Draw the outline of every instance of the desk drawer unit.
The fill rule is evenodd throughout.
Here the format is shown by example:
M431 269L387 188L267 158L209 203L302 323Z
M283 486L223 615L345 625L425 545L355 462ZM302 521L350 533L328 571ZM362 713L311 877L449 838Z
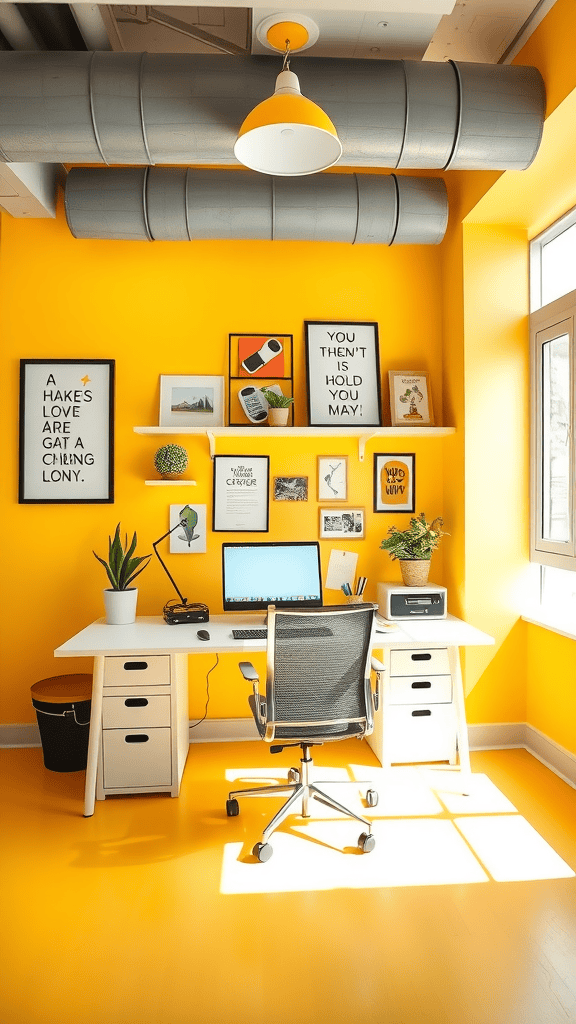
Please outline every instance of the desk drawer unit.
M171 728L153 728L151 729L108 729L103 732L104 787L106 791L139 787L159 787L170 786L172 781L171 758Z
M414 649L390 650L390 676L433 675L450 674L450 667L447 648L441 648L428 650Z
M386 745L387 755L391 763L426 762L449 760L452 764L456 756L456 720L453 704L429 705L396 705L387 708L387 741Z
M450 703L452 699L452 680L450 675L390 677L388 681L388 700L391 705L430 704Z
M103 729L142 728L149 728L170 727L171 721L170 695L150 695L146 693L138 696L104 696L103 701L102 724Z
M104 677L104 687L133 686L144 686L170 683L170 657L166 655L157 656L125 658L117 657L106 658Z

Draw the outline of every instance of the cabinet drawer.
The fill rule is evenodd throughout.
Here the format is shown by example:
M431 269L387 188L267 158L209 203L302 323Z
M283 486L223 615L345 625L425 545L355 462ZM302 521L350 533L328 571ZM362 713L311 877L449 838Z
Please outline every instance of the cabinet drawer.
M137 686L155 684L168 684L170 680L170 658L166 655L159 656L123 658L119 657L107 657L105 661L104 686L122 686L126 685Z
M103 696L102 724L103 729L120 728L128 729L143 728L150 728L170 726L170 694L148 696L144 693L139 695L123 696Z
M115 729L103 731L103 777L105 789L140 788L158 786L170 786L172 782L171 749L171 728L159 728L157 729Z
M453 761L456 755L456 724L455 711L452 704L437 704L430 706L423 705L413 706L391 706L386 709L385 740L385 757L394 763L419 762L448 760Z
M390 654L390 676L434 675L450 674L448 653L447 649L438 649L420 650L412 648L408 649L391 649Z
M388 682L389 688L388 703L394 705L421 704L425 702L429 704L450 703L452 699L452 680L450 675L431 675L427 677L422 675L408 676L390 677Z

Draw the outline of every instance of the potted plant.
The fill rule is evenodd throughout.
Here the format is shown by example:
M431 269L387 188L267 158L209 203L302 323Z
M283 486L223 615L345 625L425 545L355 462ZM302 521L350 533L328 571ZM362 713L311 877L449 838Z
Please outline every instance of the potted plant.
M137 536L135 531L129 547L127 534L123 546L120 537L120 524L118 524L113 539L109 538L109 554L108 562L93 552L96 558L105 568L111 587L104 590L104 599L107 624L127 624L135 621L138 590L130 585L148 564L152 554L138 557L134 555L137 542Z
M388 537L381 542L381 548L388 551L390 558L399 560L403 583L407 586L425 586L428 580L431 556L438 546L442 537L447 535L442 529L444 520L440 517L436 517L429 525L423 512L416 517L411 518L409 528L401 532L393 525L388 531Z
M269 406L268 417L269 424L273 426L283 426L287 424L289 415L289 408L293 401L292 397L281 395L264 387L260 389L267 401Z
M179 445L175 444L168 444L158 449L154 457L154 463L155 467L163 479L175 479L180 478L186 469L188 464L188 457L186 449Z

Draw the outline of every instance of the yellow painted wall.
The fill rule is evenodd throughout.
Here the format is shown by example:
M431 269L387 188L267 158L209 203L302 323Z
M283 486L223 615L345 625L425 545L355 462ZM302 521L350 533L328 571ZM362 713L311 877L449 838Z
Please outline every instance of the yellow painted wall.
M303 353L304 319L376 320L380 326L384 408L387 404L387 369L430 369L437 422L442 422L440 257L438 247L396 247L250 242L142 243L73 240L60 208L57 221L27 221L3 216L0 258L0 313L3 395L0 411L5 450L2 498L3 536L9 538L2 555L2 722L32 722L29 687L37 678L90 667L88 660L53 660L53 649L101 614L105 574L90 552L105 553L108 534L120 520L125 528L138 531L140 554L168 529L168 505L182 500L182 489L147 488L142 481L154 475L151 457L163 439L135 435L132 426L158 423L159 373L225 374L228 333L277 331L294 334L297 421L305 422L305 371ZM17 505L18 360L22 358L115 358L117 376L116 455L116 501L114 505ZM365 463L358 463L352 440L253 440L219 440L218 452L271 454L271 475L302 474L309 476L310 500L302 505L270 502L270 534L209 534L207 555L168 555L166 560L188 598L206 601L214 613L221 610L221 542L232 539L317 539L316 456L321 452L350 455L350 503L366 508L367 540L350 545L360 552L358 570L369 577L367 598L375 598L377 578L399 579L398 568L378 546L390 524L405 525L407 518L372 513L372 456L374 451L415 451L418 507L433 515L442 513L442 440L370 442ZM229 656L211 676L211 716L247 715L247 693ZM186 437L191 474L198 482L189 499L207 504L211 523L212 469L205 440ZM158 614L173 591L156 560L140 577L139 614ZM204 706L204 676L213 659L202 656L191 662L198 677L191 684L191 716L201 716ZM435 555L433 579L443 581L443 555ZM325 570L331 543L322 541L322 557ZM339 602L339 592L326 591L326 602Z

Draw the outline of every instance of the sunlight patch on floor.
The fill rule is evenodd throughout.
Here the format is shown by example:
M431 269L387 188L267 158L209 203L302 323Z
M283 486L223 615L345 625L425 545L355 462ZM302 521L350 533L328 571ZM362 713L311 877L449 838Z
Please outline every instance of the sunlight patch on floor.
M481 816L477 818L455 818L454 823L471 846L492 877L499 882L574 877L575 873L523 817L517 815Z

